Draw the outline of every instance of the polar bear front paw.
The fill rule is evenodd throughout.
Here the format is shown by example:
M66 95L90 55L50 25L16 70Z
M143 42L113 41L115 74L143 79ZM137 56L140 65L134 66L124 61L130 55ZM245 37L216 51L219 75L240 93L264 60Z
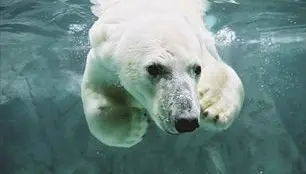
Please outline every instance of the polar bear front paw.
M97 109L93 109L89 112L87 112L86 117L88 124L90 132L100 141L106 145L111 146L128 148L133 146L140 142L145 134L147 130L148 124L148 118L145 113L142 109L128 107L126 108L122 108L100 107Z
M240 106L236 106L236 105L231 103L230 99L229 99L221 94L217 96L210 98L204 98L200 101L201 107L200 125L205 129L210 130L216 130L216 131L220 130L224 130L228 128L231 124L235 117L236 117L238 108ZM220 99L215 99L218 98Z
M226 66L222 71L211 73L209 78L203 80L202 85L199 89L201 110L200 122L200 126L204 129L212 131L221 131L227 129L233 122L240 112L241 108L243 104L244 96L244 91L243 86L236 72L229 67Z
M128 132L127 131L128 135L121 141L122 146L126 147L130 147L135 145L141 141L147 130L148 126L148 117L142 112L138 110L137 111L135 110L131 118L132 119L129 126L130 126Z

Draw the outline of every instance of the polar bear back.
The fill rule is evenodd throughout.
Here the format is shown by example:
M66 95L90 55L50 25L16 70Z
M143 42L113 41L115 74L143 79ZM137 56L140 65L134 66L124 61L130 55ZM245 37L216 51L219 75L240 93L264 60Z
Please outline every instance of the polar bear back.
M156 13L161 12L165 13L165 12L186 17L203 17L205 12L208 8L208 0L90 0L94 4L91 9L95 16L100 17L112 8L116 8L116 13L118 16L118 10L123 16L136 15L142 15L153 12Z

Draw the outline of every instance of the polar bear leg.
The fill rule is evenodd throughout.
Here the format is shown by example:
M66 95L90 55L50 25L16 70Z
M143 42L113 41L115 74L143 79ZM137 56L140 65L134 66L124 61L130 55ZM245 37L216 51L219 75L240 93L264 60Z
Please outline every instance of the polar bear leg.
M200 127L207 130L218 131L224 130L228 128L239 114L243 104L244 98L244 91L242 83L240 79L236 73L233 69L223 62L219 60L215 60L204 69L203 74L200 80L198 88L200 97L201 112L200 123Z
M109 146L124 147L130 147L140 142L147 129L148 124L147 119L145 115L145 111L141 109L133 107L110 104L107 100L102 94L86 90L87 93L83 95L84 107L86 118L89 128L90 132L100 141L105 144Z

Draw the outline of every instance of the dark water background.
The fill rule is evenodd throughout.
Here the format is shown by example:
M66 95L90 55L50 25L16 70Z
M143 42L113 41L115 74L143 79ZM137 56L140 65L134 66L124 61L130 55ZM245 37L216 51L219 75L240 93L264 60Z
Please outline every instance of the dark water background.
M218 174L206 149L219 148L228 174L306 174L306 0L300 0L238 0L240 4L224 3L214 3L207 19L216 37L221 55L228 63L232 65L241 77L246 88L246 101L241 116L229 130L208 140L205 132L188 136L173 137L163 134L153 124L143 142L130 149L109 148L103 145L90 135L85 121L80 98L80 81L84 67L85 58L89 48L87 32L95 19L89 9L90 3L86 0L0 0L0 7L0 174L165 174Z

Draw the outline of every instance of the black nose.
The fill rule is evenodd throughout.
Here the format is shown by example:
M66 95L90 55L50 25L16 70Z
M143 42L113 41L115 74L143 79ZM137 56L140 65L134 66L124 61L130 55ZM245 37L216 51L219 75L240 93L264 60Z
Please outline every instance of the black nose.
M199 127L198 119L196 118L181 118L177 120L176 121L175 126L176 130L180 133L191 132L195 130L195 129Z

